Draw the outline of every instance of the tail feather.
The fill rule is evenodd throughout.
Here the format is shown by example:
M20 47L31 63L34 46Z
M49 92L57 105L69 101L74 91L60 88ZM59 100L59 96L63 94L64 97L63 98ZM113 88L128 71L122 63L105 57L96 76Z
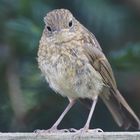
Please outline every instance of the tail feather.
M132 128L140 130L140 121L136 115L124 99L118 90L114 90L112 89L111 91L106 94L107 93L100 94L100 96L103 101L104 102L111 113L114 119L118 125L126 130L130 128Z

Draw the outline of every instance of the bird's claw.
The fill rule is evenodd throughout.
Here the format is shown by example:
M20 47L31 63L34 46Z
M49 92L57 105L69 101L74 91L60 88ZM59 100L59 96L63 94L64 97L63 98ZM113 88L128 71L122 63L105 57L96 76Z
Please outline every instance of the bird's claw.
M98 128L92 130L95 132L104 132L102 129Z
M56 128L51 128L47 130L35 130L34 132L39 134L48 133L53 133L66 132L70 132L69 129L60 129L60 130Z
M90 132L95 133L99 132L103 132L103 130L99 128L94 129L90 129L82 128L77 132L79 133Z
M75 132L80 131L74 128L70 128L69 131L71 132Z

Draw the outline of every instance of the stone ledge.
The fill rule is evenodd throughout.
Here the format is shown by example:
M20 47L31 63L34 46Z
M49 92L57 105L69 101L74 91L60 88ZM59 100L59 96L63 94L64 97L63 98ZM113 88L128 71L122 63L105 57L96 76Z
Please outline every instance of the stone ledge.
M74 133L56 133L46 134L40 133L42 134L32 133L0 133L0 140L140 140L140 132L104 132L92 133L86 132L88 133L83 133L82 135Z

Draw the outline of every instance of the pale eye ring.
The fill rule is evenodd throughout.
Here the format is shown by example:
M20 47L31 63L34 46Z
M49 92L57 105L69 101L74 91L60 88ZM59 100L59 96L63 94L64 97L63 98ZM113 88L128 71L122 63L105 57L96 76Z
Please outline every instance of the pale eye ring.
M50 26L47 26L48 31L50 31L51 33L52 30Z
M73 24L72 19L69 23L69 27L72 27Z

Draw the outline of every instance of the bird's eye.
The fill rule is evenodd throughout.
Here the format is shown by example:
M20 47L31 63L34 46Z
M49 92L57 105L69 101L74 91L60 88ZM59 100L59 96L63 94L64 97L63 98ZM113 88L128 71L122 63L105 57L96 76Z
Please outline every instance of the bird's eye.
M47 26L48 31L50 31L51 33L52 30L50 26Z
M72 24L72 19L69 23L69 27L72 27L73 23Z

